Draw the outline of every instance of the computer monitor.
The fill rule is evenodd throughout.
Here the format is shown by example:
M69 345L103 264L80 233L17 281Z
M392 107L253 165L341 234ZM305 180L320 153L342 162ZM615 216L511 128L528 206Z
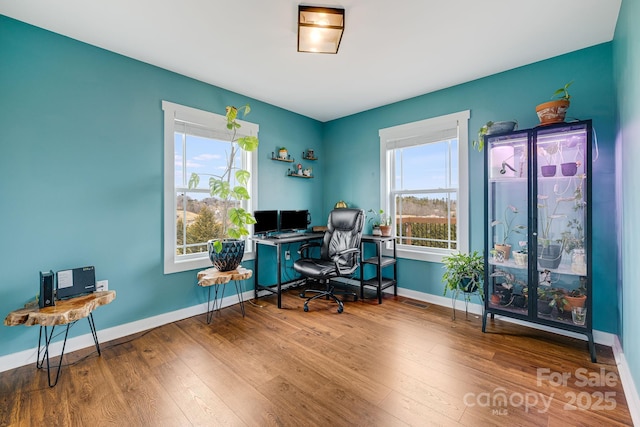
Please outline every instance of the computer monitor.
M308 219L309 215L308 210L281 210L280 213L280 218L279 227L280 231L287 231L306 230L309 223Z
M278 229L278 210L261 210L259 211L254 211L253 215L256 220L256 224L254 224L254 234L264 234L277 231Z

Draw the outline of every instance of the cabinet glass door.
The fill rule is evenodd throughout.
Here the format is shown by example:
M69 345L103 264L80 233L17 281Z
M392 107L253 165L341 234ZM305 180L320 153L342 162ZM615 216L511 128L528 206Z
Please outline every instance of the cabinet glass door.
M536 212L537 224L530 243L536 245L535 251L537 268L536 299L535 312L538 319L571 325L578 328L586 327L587 315L585 311L588 290L589 265L586 234L587 228L587 172L585 166L589 164L590 157L588 151L588 129L586 124L577 125L538 131L535 135L535 159L536 177L535 182Z
M528 198L529 189L528 180L528 162L529 132L521 132L503 136L490 137L486 138L488 151L487 164L488 169L487 204L487 239L485 251L490 255L487 262L488 280L487 307L511 312L517 315L527 316L529 307L528 294L528 220L530 216Z

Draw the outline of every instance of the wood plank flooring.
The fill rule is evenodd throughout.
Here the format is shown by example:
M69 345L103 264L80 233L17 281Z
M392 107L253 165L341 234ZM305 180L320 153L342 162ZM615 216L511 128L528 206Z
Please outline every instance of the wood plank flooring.
M481 333L481 318L458 311L457 320L451 320L451 309L386 295L381 306L376 299L345 303L345 312L337 314L334 302L315 300L306 314L297 290L290 290L283 297L283 309L277 310L273 296L246 305L247 315L243 320L238 306L224 308L208 326L204 314L114 341L101 343L102 357L88 349L65 355L60 381L53 389L47 386L46 372L29 365L0 374L0 426L66 425L83 426L117 425L122 426L410 426L629 426L632 422L611 349L597 346L598 364L590 363L586 342L496 320L490 323L486 334Z

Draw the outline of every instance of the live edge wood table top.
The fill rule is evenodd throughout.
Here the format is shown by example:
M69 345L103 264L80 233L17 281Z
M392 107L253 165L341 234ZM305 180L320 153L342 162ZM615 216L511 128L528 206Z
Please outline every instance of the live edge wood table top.
M223 284L227 284L231 281L245 280L252 277L253 271L243 267L239 267L235 270L224 272L218 270L214 268L210 268L199 272L197 274L198 285L203 287Z
M5 326L13 326L20 325L31 326L35 325L46 326L65 325L89 316L93 310L100 306L108 304L114 300L117 293L113 290L101 291L64 300L57 300L55 306L39 308L37 301L31 302L25 305L25 307L11 312L7 316L4 321Z

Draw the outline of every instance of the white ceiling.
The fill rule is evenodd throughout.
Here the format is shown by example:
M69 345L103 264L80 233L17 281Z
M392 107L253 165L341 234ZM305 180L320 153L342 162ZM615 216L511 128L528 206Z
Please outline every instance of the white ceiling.
M314 3L292 0L0 0L0 13L54 32L260 100L321 121L326 121L437 90L594 45L612 40L622 0L328 0ZM338 55L297 53L297 4L345 8L345 31Z

